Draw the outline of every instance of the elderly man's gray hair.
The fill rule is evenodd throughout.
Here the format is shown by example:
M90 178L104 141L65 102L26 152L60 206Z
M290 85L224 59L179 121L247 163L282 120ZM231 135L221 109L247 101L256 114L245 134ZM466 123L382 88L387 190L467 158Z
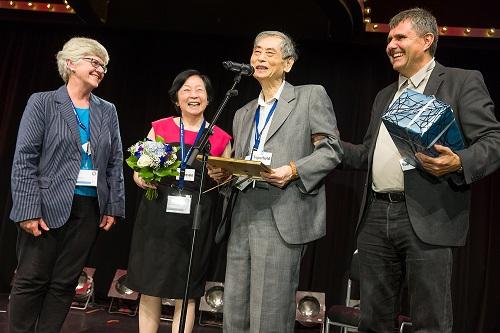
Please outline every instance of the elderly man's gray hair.
M291 58L295 61L299 60L298 59L298 54L296 49L295 44L291 38L291 37L286 34L279 31L263 31L258 34L255 38L254 43L254 48L259 40L265 37L273 36L276 37L281 38L282 42L281 43L281 48L283 59Z

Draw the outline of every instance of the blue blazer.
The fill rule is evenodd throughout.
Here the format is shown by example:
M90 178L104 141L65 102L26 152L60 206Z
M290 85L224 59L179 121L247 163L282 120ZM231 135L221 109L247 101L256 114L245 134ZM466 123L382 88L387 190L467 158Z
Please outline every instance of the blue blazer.
M54 91L35 93L30 97L22 117L19 129L12 168L11 185L13 206L9 217L15 222L42 217L50 228L56 228L65 224L70 215L75 186L81 163L81 144L79 130L72 103L65 85ZM121 217L125 215L124 201L123 154L116 109L114 105L92 94L90 100L90 127L93 167L98 170L98 183L97 190L100 214Z

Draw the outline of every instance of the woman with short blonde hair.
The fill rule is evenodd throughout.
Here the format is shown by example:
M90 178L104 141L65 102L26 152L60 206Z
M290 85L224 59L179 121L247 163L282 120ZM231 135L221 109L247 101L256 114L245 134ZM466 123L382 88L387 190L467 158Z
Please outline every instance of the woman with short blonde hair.
M9 325L11 333L24 332L59 332L70 307L78 280L99 229L109 230L124 213L123 155L116 109L114 105L94 95L92 91L99 86L105 75L109 58L107 51L100 43L92 39L77 37L69 40L57 55L58 70L65 84L56 90L36 93L30 97L21 120L12 168L11 186L13 205L10 217L18 228L17 251L18 266L9 301Z

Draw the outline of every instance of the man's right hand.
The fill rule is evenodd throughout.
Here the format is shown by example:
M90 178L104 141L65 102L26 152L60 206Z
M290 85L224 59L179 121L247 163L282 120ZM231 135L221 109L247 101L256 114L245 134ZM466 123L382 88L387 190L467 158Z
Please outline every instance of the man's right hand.
M32 219L19 222L20 227L25 231L30 234L31 234L36 237L41 236L42 232L39 228L39 227L45 231L49 231L48 227L42 218L37 218L39 219Z

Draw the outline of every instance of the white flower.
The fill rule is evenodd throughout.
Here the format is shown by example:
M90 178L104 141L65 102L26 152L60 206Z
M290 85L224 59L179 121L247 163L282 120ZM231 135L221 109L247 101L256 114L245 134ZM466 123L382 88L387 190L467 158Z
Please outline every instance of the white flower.
M153 155L148 157L152 158L151 159L151 161L149 165L154 169L158 169L160 166L160 157L156 156L157 155Z
M149 155L144 154L142 155L141 155L137 162L137 166L141 168L145 167L150 166L153 161Z
M135 154L138 150L140 146L140 142L137 143L131 146L128 150L130 152L132 153L130 154Z

